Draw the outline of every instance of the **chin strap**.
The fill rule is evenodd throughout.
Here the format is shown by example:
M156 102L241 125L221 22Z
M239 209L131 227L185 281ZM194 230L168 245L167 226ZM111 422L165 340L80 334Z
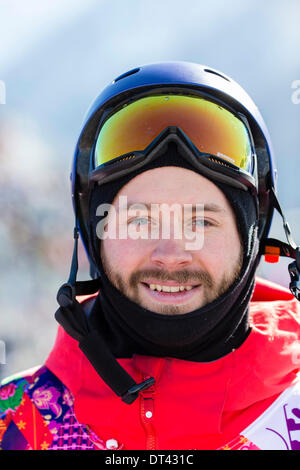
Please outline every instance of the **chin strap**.
M288 243L285 243L279 240L271 238L267 238L261 241L260 246L260 254L265 255L266 261L273 262L277 262L280 256L287 257L296 260L289 264L288 269L291 281L289 285L290 290L297 300L300 301L300 247L296 245L292 236L290 227L284 215L274 190L272 188L271 195L274 206L282 217L283 222L283 226Z
M69 335L79 342L79 347L102 379L122 400L125 404L132 404L138 397L140 392L148 388L156 381L151 377L139 384L125 371L110 351L109 347L101 333L95 330L90 323L88 316L80 303L76 300L76 296L81 295L90 295L98 292L100 287L100 279L85 281L76 281L78 266L78 242L79 232L76 224L74 231L74 247L70 273L68 282L62 285L57 294L57 301L60 306L54 315L57 321Z

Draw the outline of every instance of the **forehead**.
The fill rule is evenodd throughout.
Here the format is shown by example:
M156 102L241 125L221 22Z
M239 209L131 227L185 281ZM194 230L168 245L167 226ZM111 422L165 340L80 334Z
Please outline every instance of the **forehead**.
M229 204L223 192L212 182L203 176L191 170L179 167L171 166L152 169L141 173L128 182L118 193L113 203L117 203L119 196L125 196L133 203L170 203L189 204L213 204L218 205L224 209L229 208Z

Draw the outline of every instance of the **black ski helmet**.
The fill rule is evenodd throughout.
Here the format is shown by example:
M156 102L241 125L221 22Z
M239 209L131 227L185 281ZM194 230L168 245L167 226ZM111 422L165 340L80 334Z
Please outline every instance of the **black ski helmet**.
M265 238L268 234L272 219L274 208L274 202L271 194L276 192L276 171L270 138L269 134L261 114L252 100L240 85L227 76L220 72L205 66L186 62L168 62L142 66L126 72L113 80L94 101L87 112L75 150L71 176L73 205L78 228L93 272L98 272L89 253L88 228L89 211L88 204L90 192L89 179L93 166L93 154L99 123L103 116L122 103L133 99L137 96L142 96L152 92L177 90L185 93L190 92L194 95L209 97L242 114L247 119L253 141L257 164L257 184L259 204L259 240Z

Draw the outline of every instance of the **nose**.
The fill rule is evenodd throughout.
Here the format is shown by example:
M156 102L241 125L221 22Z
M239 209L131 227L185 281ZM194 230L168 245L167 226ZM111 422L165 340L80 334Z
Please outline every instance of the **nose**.
M186 267L192 263L192 255L189 251L184 249L184 245L179 241L174 240L170 239L161 239L158 243L153 251L151 255L151 259L152 263L159 267L164 269L173 270Z

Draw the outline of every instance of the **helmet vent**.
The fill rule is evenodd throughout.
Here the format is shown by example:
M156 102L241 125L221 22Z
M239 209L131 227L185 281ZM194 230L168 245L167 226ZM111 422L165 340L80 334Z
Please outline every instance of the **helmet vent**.
M119 76L115 79L114 78L113 83L115 83L120 80L126 77L136 73L140 70L140 68L137 68L133 69Z
M209 69L205 68L207 69L204 69L204 71L209 73L214 74L230 82L230 80L228 78L221 74L215 71L216 70Z

